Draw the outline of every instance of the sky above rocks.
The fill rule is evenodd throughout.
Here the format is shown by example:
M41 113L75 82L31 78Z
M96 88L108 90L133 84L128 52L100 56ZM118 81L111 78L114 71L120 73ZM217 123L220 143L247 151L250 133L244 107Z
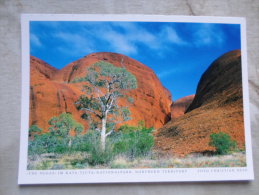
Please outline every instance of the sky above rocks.
M236 24L189 23L155 22L84 22L38 21L32 21L30 24L30 54L39 58L59 69L76 60L94 52L111 52L120 53L139 61L154 70L162 83L171 92L174 101L180 98L188 95L195 94L196 89L200 78L203 73L216 58L229 51L241 48L240 25Z

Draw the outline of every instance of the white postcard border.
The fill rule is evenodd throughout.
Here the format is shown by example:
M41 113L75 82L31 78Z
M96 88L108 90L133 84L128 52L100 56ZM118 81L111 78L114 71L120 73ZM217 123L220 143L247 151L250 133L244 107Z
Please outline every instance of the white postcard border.
M151 15L88 15L66 14L21 14L22 66L22 89L21 122L20 145L20 152L19 171L18 184L47 184L70 183L104 183L157 182L204 181L219 181L252 180L254 179L252 155L252 150L250 124L249 105L248 80L247 61L246 34L246 23L244 18L232 17L179 16ZM100 169L66 170L27 170L27 158L29 119L29 97L30 71L29 23L31 21L125 21L178 22L209 23L241 24L241 39L242 61L242 76L243 92L244 114L245 135L246 145L246 159L247 167L231 167L227 168L223 167L213 168L177 168L165 169L161 168L157 169Z

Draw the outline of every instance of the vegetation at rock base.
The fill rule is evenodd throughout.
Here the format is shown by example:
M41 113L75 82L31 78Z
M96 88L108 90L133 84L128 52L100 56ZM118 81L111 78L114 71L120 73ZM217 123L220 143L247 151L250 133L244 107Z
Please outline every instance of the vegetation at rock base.
M42 129L40 128L36 125L31 125L29 129L29 137L31 137L35 134L38 134L42 132Z
M51 164L51 168L59 169L64 165L52 163L58 160L52 161L58 156L62 158L62 156L75 156L68 161L70 165L75 168L81 168L85 166L108 165L113 160L119 156L123 156L129 160L132 160L138 157L142 158L151 153L154 142L153 136L152 134L153 128L146 128L143 122L139 122L139 125L135 127L126 125L120 127L118 131L107 138L105 149L104 151L101 147L100 131L90 130L85 134L81 134L82 130L82 125L74 120L70 113L63 113L56 117L52 117L49 121L50 127L49 132L41 134L34 134L34 138L29 140L29 146L28 150L29 158L29 162L28 169L49 169ZM40 164L32 166L33 162L38 161L40 157ZM29 129L36 129L38 133L39 127L33 126ZM74 136L70 136L73 130ZM80 157L76 155L80 153ZM45 160L49 158L52 160Z
M154 150L154 145L153 128L146 128L143 120L136 126L123 125L115 132L107 138L105 150L103 151L100 144L100 132L94 130L90 130L85 134L76 134L70 137L69 132L80 126L69 114L64 113L57 117L52 117L50 132L41 134L35 134L33 139L29 139L28 170L69 169L100 168L172 168L205 167L211 167L246 166L245 153L240 151L232 153L228 152L235 148L235 143L227 134L221 133L215 133L211 135L212 139L211 144L217 148L217 153L222 155L206 156L195 154L180 158L176 156L165 156ZM71 145L68 145L70 139Z
M147 156L151 151L154 144L154 138L152 134L152 133L154 129L152 128L146 128L142 122L141 121L137 127L136 127L125 125L120 127L118 133L116 133L117 140L114 144L114 152L117 154L123 154L127 156L131 159L133 159L140 156Z
M38 134L40 127L34 126L29 129L36 129L34 136L29 139L28 166L28 170L69 169L98 168L180 168L197 167L213 167L246 166L245 152L229 152L235 149L236 143L226 134L221 132L211 134L211 140L210 144L214 146L217 150L218 155L207 156L189 155L183 158L175 156L165 156L154 150L154 145L153 128L146 128L143 120L136 126L123 125L116 131L109 136L106 141L105 150L102 150L101 145L100 132L91 129L85 134L81 134L81 124L75 121L69 113L63 113L59 116L53 117L48 121L51 125L48 133ZM74 136L69 135L73 130Z
M74 120L71 114L67 113L63 113L57 117L53 117L49 120L49 124L51 125L49 129L49 132L41 134L34 134L34 138L31 140L29 140L29 144L28 151L29 155L37 154L50 153L63 153L71 150L71 147L74 140L76 140L78 135L82 132L83 128L83 126L79 123ZM36 132L41 132L37 126L33 125L29 128L29 132L36 129L38 131ZM72 130L75 136L72 136ZM29 135L30 137L30 132Z
M214 146L216 149L216 153L219 154L227 154L232 150L233 150L237 147L237 143L233 140L231 138L228 134L221 132L217 133L212 133L210 136L210 140L211 138L209 145Z

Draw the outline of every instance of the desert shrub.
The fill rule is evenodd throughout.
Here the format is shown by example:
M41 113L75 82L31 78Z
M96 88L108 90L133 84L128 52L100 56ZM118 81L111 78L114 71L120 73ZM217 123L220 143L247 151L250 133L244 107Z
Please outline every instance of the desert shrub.
M143 157L150 153L154 144L154 139L152 134L153 128L146 128L144 122L139 122L138 126L132 126L124 125L120 127L118 131L115 132L106 138L106 146L104 151L101 147L100 140L100 132L89 129L87 133L82 135L83 134L78 133L73 136L69 136L69 131L75 128L75 125L71 121L71 116L62 114L60 118L54 117L51 120L50 124L52 125L49 132L42 134L34 134L34 138L29 140L28 154L32 156L52 153L55 154L61 154L68 153L72 154L76 152L84 152L85 157L71 161L71 165L75 168L85 167L89 165L93 166L100 165L107 165L117 156L124 156L129 159L132 159L136 157ZM60 167L53 167L53 169L57 169Z
M35 135L33 140L30 140L29 143L28 151L29 155L39 154L48 153L64 153L69 150L68 144L68 140L69 139L54 135L53 135L50 133L44 133L46 134L39 135Z
M113 148L113 152L116 154L123 154L129 157L129 158L133 158L147 155L151 150L154 144L154 139L152 134L153 128L146 128L143 126L134 127L125 125L120 128L118 133L116 133L116 137L111 137L111 140L112 138L114 143Z
M88 148L90 149L89 152L88 163L93 166L98 165L108 164L114 157L115 154L114 153L112 149L113 148L113 144L112 140L108 139L107 139L105 144L106 144L104 152L103 150L102 150L100 142L100 136L96 135L96 131L94 134L95 136L93 137L94 139L91 144L92 144L91 147Z
M29 137L32 137L32 135L41 133L42 131L43 130L36 125L31 125L29 129Z
M236 141L232 140L228 134L221 132L217 133L212 133L210 136L210 140L209 145L214 146L216 149L216 153L219 154L226 154L230 152L232 150L236 148Z
M100 147L100 137L99 132L93 130L89 130L87 133L74 139L73 142L71 150L74 151L88 152L87 158L84 161L93 166L101 164L106 164L110 162L113 158L114 154L113 155L112 147L111 143L107 141L105 151L103 151Z
M41 134L39 134L42 130L35 125L32 125L29 130L29 132L30 138L33 133L33 139L30 139L29 142L28 151L29 155L41 154L46 153L63 153L70 152L72 151L71 147L74 141L79 141L78 137L80 136L83 129L83 125L79 123L74 120L71 114L67 113L63 113L58 116L52 117L49 121L49 132ZM75 136L71 136L70 133L73 132Z
M180 132L179 127L175 126L171 126L171 128L170 126L167 132L167 135L170 136L178 136Z
M71 148L72 151L79 151L86 152L90 152L95 146L100 144L99 132L91 130L90 130L85 134L80 136L74 137Z
M104 152L101 148L100 145L95 145L97 146L93 147L87 160L89 164L93 166L98 165L108 164L113 158L114 156L113 150L112 152L111 147L107 147L107 144Z
M149 154L154 144L154 139L152 134L153 128L145 128L143 123L138 123L140 124L136 127L125 125L121 126L117 132L112 134L111 136L107 137L105 150L103 151L100 147L100 139L99 132L93 130L89 130L89 132L82 136L78 137L78 141L73 140L74 144L72 146L72 150L86 152L89 154L87 158L87 163L91 166L108 164L110 162L116 157L114 156L122 155L126 156L131 159Z

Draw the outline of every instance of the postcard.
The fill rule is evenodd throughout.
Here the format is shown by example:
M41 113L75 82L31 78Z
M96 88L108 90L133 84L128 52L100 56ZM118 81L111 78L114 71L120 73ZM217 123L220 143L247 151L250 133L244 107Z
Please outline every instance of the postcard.
M86 15L54 14L21 14L22 62L22 97L20 153L18 184L97 183L146 182L214 181L254 180L253 168L250 125L246 41L246 24L244 18L216 17L145 15Z

